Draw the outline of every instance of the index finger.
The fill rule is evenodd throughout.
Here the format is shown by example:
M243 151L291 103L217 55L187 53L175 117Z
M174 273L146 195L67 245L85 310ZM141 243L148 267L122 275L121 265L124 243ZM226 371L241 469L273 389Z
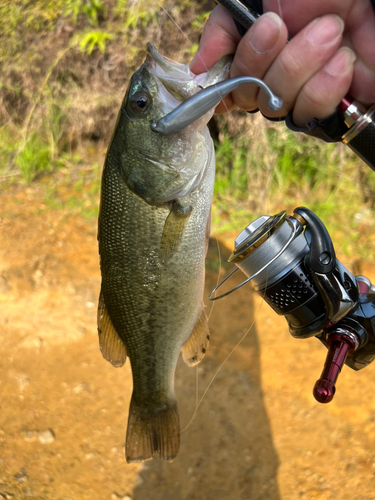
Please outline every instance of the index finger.
M190 65L191 71L197 75L211 68L223 57L227 55L234 54L241 37L238 32L232 17L228 13L222 6L218 5L211 13L205 25L200 42L199 48Z

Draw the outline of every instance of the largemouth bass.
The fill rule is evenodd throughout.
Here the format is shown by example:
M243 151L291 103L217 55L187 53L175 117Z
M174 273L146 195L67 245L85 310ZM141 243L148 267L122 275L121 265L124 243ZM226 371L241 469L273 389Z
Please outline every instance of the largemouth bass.
M210 211L215 171L213 144L206 125L214 110L182 131L167 137L154 132L149 128L153 120L158 120L199 89L227 78L231 60L223 60L208 73L195 78L188 66L176 63L160 55L153 46L149 45L146 61L132 77L120 110L105 162L102 180L98 238L102 281L98 312L99 343L103 356L115 366L121 366L129 356L133 378L133 392L130 406L126 442L126 458L128 462L149 460L157 453L164 460L173 460L179 451L180 432L178 411L174 388L174 374L180 350L187 365L195 365L204 357L209 339L207 319L203 306L204 266L208 240Z

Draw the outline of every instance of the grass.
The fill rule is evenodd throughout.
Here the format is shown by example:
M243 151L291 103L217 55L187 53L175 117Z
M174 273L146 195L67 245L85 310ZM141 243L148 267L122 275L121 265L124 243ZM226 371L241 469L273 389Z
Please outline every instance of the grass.
M91 221L98 217L99 207L100 179L101 167L98 163L94 162L92 166L83 163L73 171L67 168L61 168L58 172L53 175L46 175L38 184L38 196L42 201L44 206L44 210L50 210L65 211L72 215L79 215ZM39 210L40 206L35 208Z
M265 123L261 116L245 116L241 114L234 120L236 124L222 127L216 144L217 170L215 186L215 200L213 206L213 226L217 234L233 231L239 232L251 222L261 215L272 215L284 209L290 214L296 206L306 206L315 212L322 220L331 234L338 253L347 257L360 258L372 258L375 250L374 241L369 235L375 234L375 224L371 215L375 197L375 180L372 172L347 148L340 144L326 144L320 141L290 132L281 124Z
M160 23L163 24L164 35L169 47L173 48L171 33L176 29L173 22L160 7L164 5L185 29L195 33L195 45L205 20L197 8L197 15L189 13L189 20L182 20L184 9L196 8L193 0L184 0L180 3L178 11L174 13L174 2L170 0L59 0L52 2L48 0L4 0L0 7L0 65L2 72L0 87L0 152L2 160L0 166L0 177L14 175L28 184L42 174L55 170L65 163L60 159L80 147L82 151L89 144L83 144L91 139L107 142L127 83L132 73L144 57L147 40L163 44ZM180 33L186 47L178 39L174 46L188 57L187 42ZM100 131L96 124L101 121Z

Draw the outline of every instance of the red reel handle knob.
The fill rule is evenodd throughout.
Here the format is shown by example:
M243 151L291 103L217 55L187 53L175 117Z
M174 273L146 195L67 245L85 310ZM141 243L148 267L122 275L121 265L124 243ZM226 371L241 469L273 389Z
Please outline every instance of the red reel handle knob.
M323 370L320 378L315 384L313 390L313 395L317 401L324 404L329 402L333 399L336 389L335 384L348 355L354 351L358 345L358 341L356 342L356 336L351 332L340 329L340 333L336 333L329 336L327 340L329 347Z

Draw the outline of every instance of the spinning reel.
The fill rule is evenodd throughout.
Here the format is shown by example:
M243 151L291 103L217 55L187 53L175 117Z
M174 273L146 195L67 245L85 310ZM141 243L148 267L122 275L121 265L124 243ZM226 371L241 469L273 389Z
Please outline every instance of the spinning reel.
M316 400L322 403L330 403L335 393L335 385L344 363L355 370L361 370L375 359L375 288L366 277L360 276L354 277L336 257L332 241L328 232L321 220L310 210L303 207L295 208L292 216L288 216L285 211L273 216L261 216L244 229L235 240L235 249L228 260L237 266L211 293L210 300L216 300L225 296L252 280L257 292L278 315L284 316L288 324L291 335L296 338L316 337L329 349L321 376L314 386L313 393ZM233 289L216 297L212 296L232 274L240 269L247 277L245 281Z

